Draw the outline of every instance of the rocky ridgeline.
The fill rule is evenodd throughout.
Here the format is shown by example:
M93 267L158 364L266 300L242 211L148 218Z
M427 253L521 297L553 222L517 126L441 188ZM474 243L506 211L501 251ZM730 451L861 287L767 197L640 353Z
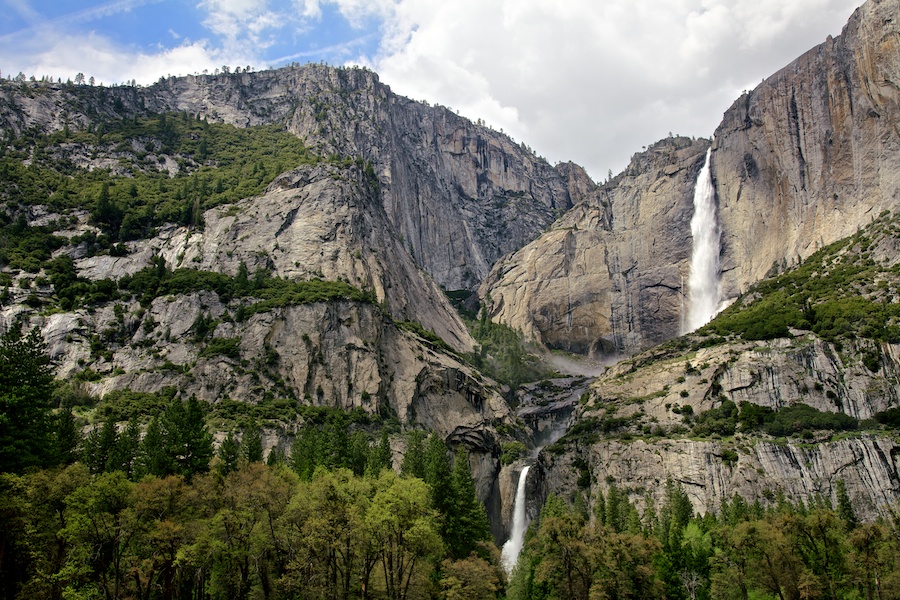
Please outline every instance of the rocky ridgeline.
M737 100L726 113L714 136L711 163L722 231L722 282L724 299L733 298L770 272L774 265L794 264L820 247L852 234L885 210L895 210L900 200L900 28L897 1L868 2L855 12L841 35L808 52ZM522 330L527 336L550 347L586 353L636 352L680 334L689 269L692 189L708 142L677 139L664 140L635 156L628 168L525 248L499 262L481 289L495 319Z
M424 105L395 95L373 72L362 69L336 69L315 64L256 73L171 77L148 87L112 87L33 85L7 86L0 95L0 126L16 135L34 128L43 131L61 130L66 126L85 129L99 120L175 111L242 127L269 124L283 125L323 156L359 157L372 165L381 189L382 203L396 234L421 267L446 289L475 289L498 258L531 240L560 214L580 200L592 186L584 170L570 163L554 167L505 135L460 117L446 107Z

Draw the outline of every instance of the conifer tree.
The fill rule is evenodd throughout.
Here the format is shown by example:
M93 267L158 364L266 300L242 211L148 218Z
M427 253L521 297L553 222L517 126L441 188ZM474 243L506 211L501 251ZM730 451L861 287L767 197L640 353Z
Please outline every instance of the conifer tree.
M263 449L261 432L258 426L255 425L245 430L241 440L241 451L244 458L251 463L263 461Z
M230 431L216 452L219 461L216 467L217 471L223 476L227 475L237 469L239 459L241 452L241 447L231 431Z
M115 455L118 442L118 433L114 417L109 416L101 427L91 431L85 444L83 460L93 475L114 470Z
M845 480L841 479L836 482L837 508L838 515L844 523L848 530L852 530L856 528L858 524L858 520L846 489Z
M371 448L367 459L366 470L366 474L372 477L377 477L381 470L391 468L391 462L392 458L388 435L386 430L383 429L379 443Z
M401 475L409 477L416 477L421 479L425 479L425 438L424 433L420 430L414 430L408 434L407 446L401 466Z
M445 542L452 558L461 559L468 557L478 546L478 542L491 540L490 527L484 505L478 500L474 481L472 477L467 453L461 445L456 453L451 476L451 499L445 519Z
M55 437L54 450L55 456L53 462L62 465L66 465L70 464L76 460L79 446L81 442L81 436L73 414L70 408L65 408L58 413L54 421Z
M139 449L137 460L137 475L141 477L148 474L160 477L164 477L175 472L173 461L166 445L164 433L159 419L155 417L149 423Z
M0 338L0 472L16 472L30 466L46 466L53 461L53 446L50 439L51 386L53 378L51 361L46 351L46 346L38 330L34 328L28 335L23 335L20 327L13 327Z
M198 400L193 395L183 404L180 399L174 398L164 416L164 429L175 466L175 472L189 480L194 475L208 471L213 452L212 436L208 431L205 424L205 416Z

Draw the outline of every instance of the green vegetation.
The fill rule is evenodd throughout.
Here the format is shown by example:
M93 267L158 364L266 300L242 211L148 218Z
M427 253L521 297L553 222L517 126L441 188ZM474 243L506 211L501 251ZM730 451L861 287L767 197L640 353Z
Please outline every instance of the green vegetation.
M173 387L167 387L159 393L139 392L128 390L114 390L105 394L97 406L97 414L117 422L139 419L148 419L154 416L159 416L172 401L178 391Z
M694 599L725 598L745 599L812 598L886 598L900 595L900 513L895 511L877 523L859 524L842 481L836 485L837 509L825 497L794 503L779 495L767 508L736 495L724 501L717 514L695 515L690 500L680 484L668 481L661 502L657 504L649 494L644 497L642 512L629 499L629 494L612 484L595 499L592 520L577 496L573 506L552 495L547 499L537 523L532 524L518 565L509 582L506 597L512 600L563 598L574 600L591 598Z
M818 430L833 431L851 431L857 429L858 421L848 415L838 412L823 412L802 403L793 404L774 411L770 408L744 402L739 407L729 400L724 400L719 407L702 412L695 417L689 415L685 416L685 421L689 423L693 421L692 434L696 436L708 436L712 435L729 436L739 430L743 432L760 431L775 437L785 437L811 433Z
M886 267L871 258L871 249L883 236L892 235L896 219L885 215L861 233L821 249L801 264L776 277L762 281L699 332L721 335L738 335L748 340L762 340L789 336L789 328L809 330L829 341L858 337L894 343L900 341L900 305L893 300L900 285L900 269ZM873 370L877 369L878 359L866 365Z
M429 342L432 346L450 354L457 354L442 338L433 332L425 329L422 325L414 321L395 321L394 324L399 328L413 333L427 342Z
M464 319L472 335L481 347L467 358L474 366L493 379L508 386L513 390L526 383L538 381L547 377L549 373L536 357L528 353L520 333L506 325L492 322L487 316L486 310L482 309L482 317L476 321Z
M152 258L152 265L117 281L105 280L91 281L77 276L72 260L67 255L50 260L45 266L50 282L54 287L55 297L60 308L64 310L134 297L146 308L157 297L203 291L215 292L224 303L234 298L249 298L256 301L242 306L238 310L239 321L254 314L288 306L319 302L346 301L375 303L374 295L341 281L325 281L318 279L299 281L274 277L260 269L250 278L246 272L246 267L242 264L237 275L233 277L225 274L186 268L170 269L162 257Z
M278 174L303 164L313 164L322 160L310 154L297 137L275 126L242 128L196 120L183 113L104 122L94 126L92 131L62 131L47 135L30 135L14 140L9 149L0 156L0 199L11 205L45 204L62 211L75 208L90 210L94 222L102 229L107 243L149 237L154 227L166 222L199 226L205 209L260 194ZM89 170L76 166L75 156L105 160L116 167Z
M0 267L6 267L31 273L37 273L50 258L53 251L64 246L68 243L66 239L52 234L55 228L47 226L29 226L23 214L14 217L5 211L0 211Z
M522 442L514 441L507 442L503 442L501 446L501 465L508 465L527 455L527 447Z
M431 462L440 478L429 484L417 477L398 475L382 464L361 475L344 468L317 467L309 477L300 477L283 463L263 464L258 429L246 429L239 440L230 434L221 446L209 473L163 475L151 473L134 482L144 459L118 466L129 438L140 433L130 425L119 434L111 420L91 436L91 460L64 468L20 474L0 474L0 535L0 591L4 598L208 598L212 599L369 597L374 598L495 598L502 585L498 551L491 544L485 509L477 500L466 453L459 451L451 468L444 442L428 443L436 450ZM390 454L385 435L376 447L389 464ZM174 415L158 422L160 431L167 431L177 419ZM148 427L143 444L157 434Z
M207 358L221 356L235 360L240 360L240 338L234 337L230 338L212 338L204 348L198 354L198 358Z
M37 328L26 334L18 327L12 327L0 337L0 472L18 472L28 468L53 466L70 460L77 443L74 420L68 406L57 412L53 402L53 370L44 341Z
M478 502L467 455L460 447L453 461L443 440L433 433L423 445L421 477L395 474L387 429L375 441L366 428L382 422L360 411L294 406L293 412L304 419L289 456L273 447L264 466L261 433L255 419L245 425L239 439L232 430L214 455L204 407L193 396L183 401L172 389L158 395L125 391L108 394L97 411L106 418L81 441L69 411L56 418L48 399L59 398L82 407L92 404L71 385L52 390L48 356L37 332L25 335L13 329L0 346L0 556L0 595L4 598L238 598L374 597L399 599L412 597L489 598L502 588L498 551L492 546L485 508ZM263 410L286 408L274 402ZM58 452L68 439L68 455ZM128 416L124 429L117 419ZM487 588L491 596L474 594Z

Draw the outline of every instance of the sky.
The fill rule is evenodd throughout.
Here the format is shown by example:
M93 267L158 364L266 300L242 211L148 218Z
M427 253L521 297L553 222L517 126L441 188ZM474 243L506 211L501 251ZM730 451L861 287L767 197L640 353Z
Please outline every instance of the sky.
M133 80L150 85L162 76L212 72L225 66L259 70L291 63L322 62L333 65L362 65L374 70L397 94L450 107L472 120L479 119L523 142L552 163L570 160L583 166L598 181L625 168L632 154L670 134L710 138L726 109L742 93L827 38L838 35L860 0L0 0L0 74L74 79L79 72L107 85Z

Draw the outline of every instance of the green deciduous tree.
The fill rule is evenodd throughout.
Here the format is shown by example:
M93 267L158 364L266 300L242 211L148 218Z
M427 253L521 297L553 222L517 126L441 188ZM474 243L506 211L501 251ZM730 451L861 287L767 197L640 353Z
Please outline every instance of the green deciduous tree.
M428 485L418 479L397 477L395 472L384 470L377 481L376 491L366 515L366 524L375 542L380 548L380 559L387 597L393 600L401 600L407 598L414 584L424 584L430 571L444 551L436 520L436 515L430 505Z
M98 475L90 483L75 490L66 499L67 522L62 534L73 549L68 556L70 568L83 571L84 591L88 594L99 592L105 599L112 600L122 597L125 593L131 542L139 529L132 509L134 485L126 479L124 473L116 471Z

